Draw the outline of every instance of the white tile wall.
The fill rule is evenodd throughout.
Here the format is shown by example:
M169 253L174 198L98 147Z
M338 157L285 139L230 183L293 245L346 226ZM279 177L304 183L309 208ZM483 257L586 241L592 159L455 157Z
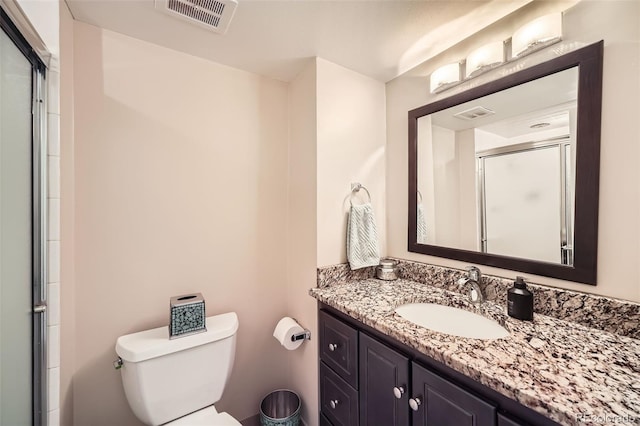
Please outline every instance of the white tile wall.
M48 197L58 199L60 198L60 181L59 177L60 173L60 160L59 156L48 155ZM59 116L55 114L48 114L50 118L56 117L59 122Z
M48 328L48 359L48 367L51 368L60 367L60 334L59 325L49 325Z
M48 426L59 426L60 424L60 417L59 410L55 409L57 410L50 410L48 413Z
M60 373L59 375L60 367L48 368L48 370L49 404L49 408L54 407L58 409L59 405L59 401L60 391L59 393L60 385ZM49 409L49 413L54 410Z
M60 113L59 101L60 91L60 82L59 73L57 69L51 69L48 74L48 79L47 86L48 84L47 101L47 110L49 114L54 114L59 115ZM51 64L58 63L52 60ZM55 73L55 76L51 75Z
M59 283L49 283L48 286L48 318L47 316L49 326L59 325L60 321L60 287Z
M47 311L48 335L48 426L59 426L60 420L59 410L60 398L60 260L60 142L59 127L60 123L59 106L59 72L54 69L50 69L47 75L47 154L48 180L47 185L48 193L48 225L47 234L48 264Z
M48 283L58 283L60 280L60 241L48 241Z
M59 114L48 111L47 124L49 133L59 135ZM60 156L60 144L59 138L52 138L48 140L48 155L55 156Z
M48 241L58 241L60 238L60 200L49 198L48 201Z

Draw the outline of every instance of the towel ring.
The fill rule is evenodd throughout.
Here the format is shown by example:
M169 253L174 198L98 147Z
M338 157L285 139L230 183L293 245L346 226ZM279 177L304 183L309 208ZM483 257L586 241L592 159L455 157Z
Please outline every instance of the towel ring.
M351 199L350 201L352 205L352 199L355 194L361 190L365 191L368 197L369 201L370 204L371 202L371 196L369 192L366 187L365 187L359 183L352 183L351 186Z

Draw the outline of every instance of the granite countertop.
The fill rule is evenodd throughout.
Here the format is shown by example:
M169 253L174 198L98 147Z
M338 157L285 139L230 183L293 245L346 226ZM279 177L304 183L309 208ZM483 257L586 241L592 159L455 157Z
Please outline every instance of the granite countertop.
M583 414L605 418L599 423L640 424L640 340L615 334L547 316L536 314L533 322L520 321L507 316L504 307L488 301L479 309L468 303L466 296L426 284L406 280L386 281L370 278L361 280L341 282L328 287L310 289L310 295L322 302L454 369L500 393L564 425L590 424L589 418L578 419L578 415ZM483 340L458 337L432 331L409 322L393 311L398 305L418 302L437 303L466 309L496 320L511 333L503 339Z

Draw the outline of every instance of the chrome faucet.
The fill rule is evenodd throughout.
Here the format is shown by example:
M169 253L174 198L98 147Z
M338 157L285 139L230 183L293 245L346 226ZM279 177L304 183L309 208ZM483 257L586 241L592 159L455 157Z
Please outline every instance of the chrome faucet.
M470 302L479 307L484 301L484 297L481 289L479 285L481 281L482 277L481 272L478 267L472 266L466 267L467 273L467 277L461 278L456 283L462 288L468 288L468 294Z

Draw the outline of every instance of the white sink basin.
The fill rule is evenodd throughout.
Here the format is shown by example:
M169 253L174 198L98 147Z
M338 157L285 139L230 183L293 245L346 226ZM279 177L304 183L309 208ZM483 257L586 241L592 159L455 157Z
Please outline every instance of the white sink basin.
M431 303L413 303L399 306L395 310L396 313L407 320L425 328L443 333L461 337L480 339L497 339L507 337L510 333L495 321L485 317L462 309Z

